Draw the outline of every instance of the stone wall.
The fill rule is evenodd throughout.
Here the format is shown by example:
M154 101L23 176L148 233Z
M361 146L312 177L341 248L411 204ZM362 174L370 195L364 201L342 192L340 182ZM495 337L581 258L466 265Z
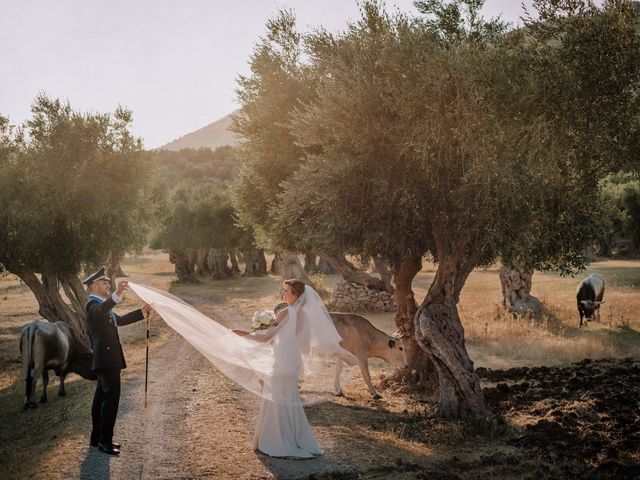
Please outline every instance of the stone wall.
M395 296L383 291L372 290L360 285L349 282L343 280L337 284L331 296L329 303L330 310L348 312L382 312L380 311L392 312L396 310Z

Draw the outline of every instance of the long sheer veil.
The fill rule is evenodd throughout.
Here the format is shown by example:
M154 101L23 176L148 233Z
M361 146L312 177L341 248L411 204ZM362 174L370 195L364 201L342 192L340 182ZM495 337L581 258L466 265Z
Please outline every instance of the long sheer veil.
M265 331L242 337L208 317L173 295L144 285L128 283L132 290L161 316L169 326L182 336L199 351L224 374L242 387L263 398L274 402L293 405L315 403L326 399L331 391L336 357L354 366L358 359L339 345L342 339L338 333L319 295L310 287L306 287L304 292L293 305L287 308L279 324ZM300 382L302 397L296 389L283 388L283 383Z
M340 346L342 339L337 331L320 295L312 288L307 285L304 292L293 305L297 308L298 327L300 334L301 351L306 374L317 373L324 368L327 363L339 358L349 365L354 365L358 362L355 356Z

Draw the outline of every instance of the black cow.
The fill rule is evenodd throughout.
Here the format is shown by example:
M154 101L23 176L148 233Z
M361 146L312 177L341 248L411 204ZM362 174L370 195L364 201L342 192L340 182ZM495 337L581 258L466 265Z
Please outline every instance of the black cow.
M591 274L580 282L577 289L577 307L580 315L579 328L586 324L587 320L592 319L596 316L599 320L599 309L601 304L604 303L603 299L605 288L604 281L598 274Z
M37 407L35 400L35 389L38 376L42 374L43 384L43 390L40 402L44 403L48 401L46 391L49 379L48 371L52 369L60 379L59 396L65 396L64 381L66 376L70 371L90 380L96 380L96 374L91 368L92 353L90 348L80 341L68 324L64 322L49 323L45 321L36 320L24 326L21 333L20 348L23 369L26 385L26 391L24 409Z

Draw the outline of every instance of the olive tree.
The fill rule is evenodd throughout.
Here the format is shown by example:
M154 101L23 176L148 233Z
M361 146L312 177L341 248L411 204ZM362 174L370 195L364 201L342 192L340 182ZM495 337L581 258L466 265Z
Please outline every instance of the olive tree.
M279 211L283 182L299 169L306 150L297 144L291 131L290 121L295 110L315 96L314 64L306 61L303 49L302 35L295 30L295 18L291 10L282 10L276 18L267 22L267 33L257 44L249 62L252 74L239 77L237 95L241 106L234 120L234 130L245 140L240 147L240 155L243 165L233 193L235 207L241 224L254 230L259 244L263 247L275 252L290 252L276 255L282 276L300 278L311 283L295 253L318 254L336 270L349 280L383 289L385 284L379 279L370 276L354 267L345 257L342 251L331 248L320 250L307 248L295 242L295 236L290 231L281 229L275 224L275 218Z
M255 240L251 231L239 227L227 187L219 185L209 185L197 188L188 185L177 190L172 197L170 211L165 217L152 245L169 251L171 261L176 265L176 273L180 281L197 281L196 276L220 279L231 277L233 273L233 263L235 252L241 251L245 262L245 275L259 275L266 274L266 261L263 251L255 246ZM232 266L228 265L231 258Z
M538 98L532 94L536 78L528 67L521 34L506 35L500 22L482 22L476 17L480 2L462 2L470 9L469 19L454 8L441 8L441 2L425 2L424 9L433 16L425 20L386 15L375 3L364 3L363 18L340 36L319 32L305 39L316 67L317 95L297 110L292 125L298 143L307 153L302 167L284 185L276 227L295 236L296 243L311 246L334 245L351 254L386 256L395 269L398 309L395 322L406 338L410 366L418 383L436 372L440 415L452 418L489 415L478 380L464 345L464 332L457 310L460 294L471 271L513 251L521 231L528 231L534 222L558 227L558 234L549 239L547 257L567 269L578 267L581 257L574 255L590 236L589 187L580 170L565 160L563 150ZM414 299L411 284L426 254L438 264L435 277L419 308ZM582 228L568 228L578 221Z
M85 267L100 264L112 254L139 248L145 243L149 218L148 188L149 164L141 141L130 134L131 112L119 107L113 114L85 113L74 111L69 103L39 95L32 105L32 116L19 128L9 129L6 121L2 122L0 157L0 263L10 272L20 277L36 296L40 315L50 321L65 321L72 325L82 336L85 332L84 321L85 291L78 277Z
M525 48L522 53L526 59L526 67L536 79L530 86L541 106L540 113L552 127L559 151L565 163L558 172L564 183L564 198L579 195L581 189L597 192L608 175L620 172L638 172L640 163L640 4L626 1L611 1L599 6L589 1L538 0L532 3L535 14L525 16ZM566 213L557 221L552 211L542 210L529 228L520 229L520 241L503 253L503 262L508 267L507 276L517 284L528 287L514 293L503 283L510 299L528 296L533 270L561 269L561 273L574 273L576 270L562 270L561 256L568 253L575 258L573 264L582 267L584 260L576 242L574 252L561 252L560 256L554 255L553 246L572 232L581 231L581 236L601 237L604 226L602 222L583 222L579 218L571 218L572 210L566 209ZM570 169L582 171L582 186L572 183ZM590 193L583 201L590 202L593 218L598 216L597 203Z
M500 260L572 272L584 265L583 250L598 229L593 211L599 181L580 151L581 145L567 138L579 116L562 116L561 104L541 94L568 60L561 58L548 70L526 31L508 31L502 22L480 18L481 0L427 1L415 3L425 16L418 18L386 14L376 1L362 4L362 18L337 35L321 30L294 40L305 47L304 77L311 92L297 100L278 124L290 134L295 151L287 165L295 165L274 183L275 193L255 198L253 208L268 212L268 229L265 235L302 250L328 250L370 258L385 257L395 269L397 307L396 324L405 336L413 382L436 380L440 415L450 418L489 416L467 349L457 307L465 282L474 268ZM418 306L411 285L425 255L437 263L437 271L425 297ZM281 149L265 149L261 166L266 170ZM258 168L248 168L245 174L263 188L264 176L254 175ZM256 91L257 103L269 97ZM563 89L579 88L568 82ZM590 158L598 160L598 149Z

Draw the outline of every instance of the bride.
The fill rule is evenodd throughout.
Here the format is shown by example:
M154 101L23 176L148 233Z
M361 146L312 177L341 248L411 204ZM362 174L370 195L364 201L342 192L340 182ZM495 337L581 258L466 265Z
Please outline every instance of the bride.
M313 435L303 407L308 401L302 398L297 384L302 380L306 390L313 390L317 379L327 372L331 360L338 358L350 365L357 365L357 358L340 346L341 339L321 299L315 290L296 279L283 281L281 294L288 307L279 311L273 325L265 331L250 333L239 330L229 330L172 295L145 286L129 283L130 287L159 313L167 323L202 353L227 376L243 387L263 398L254 439L254 448L268 455L278 457L312 458L323 453Z
M289 307L279 311L273 326L263 333L249 333L236 330L236 333L256 342L273 342L274 348L276 370L281 370L280 374L274 377L273 384L288 401L284 403L264 399L259 415L253 444L254 448L270 456L308 458L324 453L314 438L303 408L298 388L298 382L301 372L294 367L306 366L310 370L312 361L323 356L329 357L333 355L345 360L348 364L356 365L357 358L339 346L341 340L318 294L298 279L284 281L282 285L282 297Z

